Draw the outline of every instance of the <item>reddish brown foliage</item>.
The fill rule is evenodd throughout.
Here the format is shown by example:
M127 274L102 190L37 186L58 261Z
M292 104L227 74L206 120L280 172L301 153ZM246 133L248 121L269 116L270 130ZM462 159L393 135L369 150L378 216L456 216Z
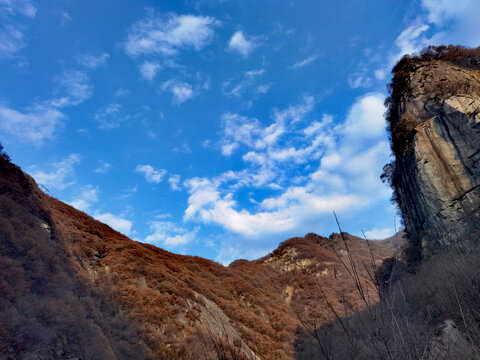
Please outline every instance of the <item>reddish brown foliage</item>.
M239 260L226 267L203 258L177 255L149 245L133 241L83 213L39 191L34 182L16 167L0 159L1 168L0 185L0 265L4 271L0 276L0 347L0 351L18 359L33 352L47 357L80 355L86 358L213 358L226 349L227 358L236 358L238 351L248 358L248 353L241 349L246 346L264 359L291 359L294 355L294 342L301 319L319 324L331 319L318 288L320 283L325 294L335 306L340 308L342 300L336 291L343 291L351 302L361 307L352 290L352 281L346 276L335 251L344 257L338 233L328 239L313 234L283 242L271 255L256 261ZM348 236L348 243L358 262L370 263L370 254L364 240ZM377 260L391 256L394 247L372 241L373 251ZM215 321L218 325L208 327L206 321ZM367 273L362 271L362 279L367 282Z

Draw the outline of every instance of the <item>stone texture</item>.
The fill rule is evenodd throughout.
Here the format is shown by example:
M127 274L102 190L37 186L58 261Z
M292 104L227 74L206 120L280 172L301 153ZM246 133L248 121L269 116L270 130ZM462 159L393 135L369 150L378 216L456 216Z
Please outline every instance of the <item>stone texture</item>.
M478 238L480 223L480 71L462 68L446 62L436 60L422 64L410 74L403 96L393 110L398 112L398 123L410 119L413 137L408 140L401 153L396 153L396 178L394 184L407 231L411 242L418 245L422 257L427 257L440 248L449 244L469 240L474 241Z

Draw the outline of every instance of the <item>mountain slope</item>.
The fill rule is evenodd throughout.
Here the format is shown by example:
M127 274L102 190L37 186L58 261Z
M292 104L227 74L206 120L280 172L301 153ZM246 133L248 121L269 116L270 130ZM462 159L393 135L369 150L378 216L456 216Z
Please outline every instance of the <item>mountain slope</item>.
M370 282L371 253L365 240L345 235L345 242L338 233L326 238L313 234L285 241L270 255L255 261L239 260L226 267L212 261L196 257L176 255L150 245L133 241L87 215L41 192L32 178L4 159L0 157L0 265L3 270L0 275L0 353L7 359L33 358L38 359L131 359L191 359L206 358L290 359L302 350L302 337L308 337L301 323L319 325L331 320L333 316L326 303L343 311L345 298L357 308L366 307L354 290L355 283L349 275L349 254L353 256L361 281ZM375 264L394 254L395 246L390 242L369 242ZM378 300L372 293L371 302Z

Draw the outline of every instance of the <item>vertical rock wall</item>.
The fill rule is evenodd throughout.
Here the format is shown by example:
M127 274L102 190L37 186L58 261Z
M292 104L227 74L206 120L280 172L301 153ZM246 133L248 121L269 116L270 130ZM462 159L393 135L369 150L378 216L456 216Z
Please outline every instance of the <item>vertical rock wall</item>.
M440 248L452 243L463 243L469 240L476 241L479 235L480 223L480 71L461 67L445 61L434 60L423 62L418 62L410 71L408 75L402 74L405 81L400 94L398 87L390 109L389 118L391 126L393 147L396 157L393 180L395 191L404 219L411 246L416 249L418 259L428 256Z

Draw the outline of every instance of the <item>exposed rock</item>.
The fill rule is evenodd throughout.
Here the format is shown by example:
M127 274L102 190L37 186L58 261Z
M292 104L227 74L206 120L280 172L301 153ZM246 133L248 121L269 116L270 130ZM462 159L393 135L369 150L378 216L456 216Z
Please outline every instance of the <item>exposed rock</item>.
M480 71L474 68L466 68L447 61L420 58L398 64L392 86L393 90L388 117L392 133L392 144L396 157L393 180L397 199L404 218L406 230L412 247L417 249L413 256L417 258L427 257L446 245L478 238L480 224ZM470 51L462 49L457 51Z

